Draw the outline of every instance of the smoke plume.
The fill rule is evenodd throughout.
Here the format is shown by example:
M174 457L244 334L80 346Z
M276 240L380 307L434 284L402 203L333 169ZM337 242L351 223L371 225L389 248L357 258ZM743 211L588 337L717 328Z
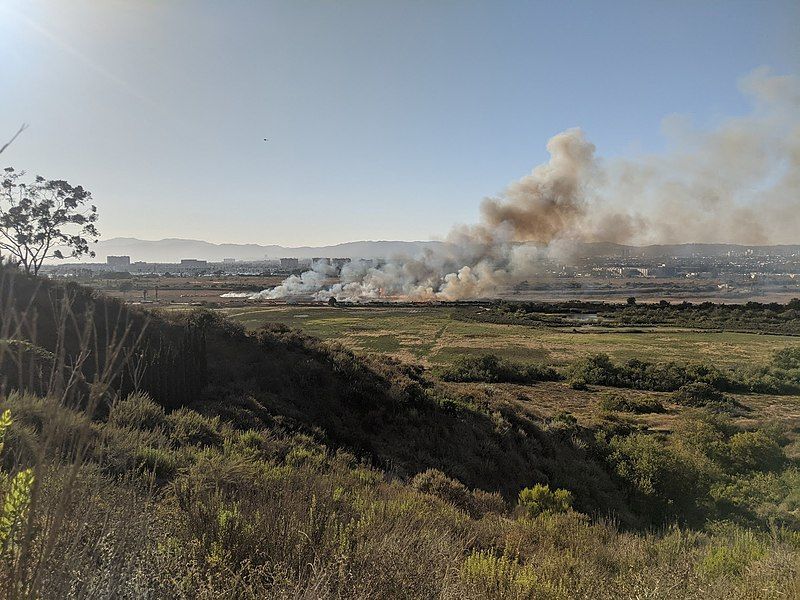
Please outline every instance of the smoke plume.
M800 242L800 82L793 76L774 76L764 67L740 80L740 89L752 103L751 114L726 119L709 132L695 129L687 120L676 117L665 119L663 128L669 144L667 153L607 161L597 158L595 148L580 129L568 129L547 141L550 159L497 195L482 201L480 223L453 228L442 250L411 258L393 259L377 268L358 261L342 267L338 283L326 285L334 273L323 263L300 275L287 278L281 285L257 294L256 298L278 298L300 295L346 300L398 298L413 300L451 300L494 296L501 287L515 284L541 272L543 258L554 257L575 242L609 242L635 244L707 242L752 244Z

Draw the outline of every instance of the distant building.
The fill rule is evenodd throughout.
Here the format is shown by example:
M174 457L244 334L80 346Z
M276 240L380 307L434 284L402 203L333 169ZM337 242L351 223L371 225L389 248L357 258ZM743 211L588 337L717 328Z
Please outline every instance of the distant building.
M223 263L226 264L231 264L236 263L236 259L234 258L223 258Z
M333 258L330 260L330 264L335 267L339 269L340 269L346 264L352 261L351 260L350 258Z
M673 277L677 276L677 269L672 266L662 265L647 269L647 273L645 273L645 276L662 278Z
M281 258L280 263L281 269L287 270L291 270L299 268L299 258Z
M181 268L206 268L208 264L206 260L190 259L181 259L180 264Z
M107 256L107 265L115 269L125 269L129 268L131 264L131 260L130 256Z

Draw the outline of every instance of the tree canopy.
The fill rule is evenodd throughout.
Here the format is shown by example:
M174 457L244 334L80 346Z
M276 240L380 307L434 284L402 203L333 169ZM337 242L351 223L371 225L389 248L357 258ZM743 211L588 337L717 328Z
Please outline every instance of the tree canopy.
M91 203L91 193L80 186L74 186L63 180L49 180L37 175L32 182L26 183L23 179L26 173L7 166L2 174L2 189L0 195L0 252L6 253L9 259L18 264L28 273L37 274L46 259L54 258L79 257L85 255L96 256L90 248L90 242L96 242L99 234L95 224L98 217L96 206Z

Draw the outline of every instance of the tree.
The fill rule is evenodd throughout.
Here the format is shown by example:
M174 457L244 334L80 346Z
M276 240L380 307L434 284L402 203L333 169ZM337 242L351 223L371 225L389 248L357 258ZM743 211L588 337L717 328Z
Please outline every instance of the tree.
M0 195L0 251L4 251L28 273L38 274L44 260L51 258L62 259L66 257L95 256L89 247L90 240L96 243L99 233L95 225L98 217L96 206L89 204L92 194L80 186L74 187L64 180L47 180L37 175L32 183L25 183L22 179L25 174L9 167L4 170Z
M636 304L636 298L634 297L628 297L627 300L627 304L630 306L632 306Z

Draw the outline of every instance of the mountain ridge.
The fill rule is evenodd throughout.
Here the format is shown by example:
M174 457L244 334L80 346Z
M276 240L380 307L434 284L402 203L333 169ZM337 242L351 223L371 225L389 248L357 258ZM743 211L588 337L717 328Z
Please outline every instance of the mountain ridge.
M338 257L374 259L417 256L427 250L436 250L447 246L447 242L432 240L405 241L401 240L362 240L322 246L284 246L275 244L237 243L226 243L218 244L201 240L181 238L166 238L159 240L144 240L133 237L117 237L100 241L95 247L96 259L84 259L84 262L103 261L110 255L129 255L132 261L159 262L175 262L189 258L206 260L214 262L229 258L247 261L293 257L304 259L319 257L333 258ZM723 256L730 252L742 253L749 249L758 254L791 254L800 253L800 245L756 245L709 243L659 244L636 246L602 242L581 242L574 245L569 253L574 256L625 255L635 257L652 258L662 256L684 257L699 254L706 256Z

